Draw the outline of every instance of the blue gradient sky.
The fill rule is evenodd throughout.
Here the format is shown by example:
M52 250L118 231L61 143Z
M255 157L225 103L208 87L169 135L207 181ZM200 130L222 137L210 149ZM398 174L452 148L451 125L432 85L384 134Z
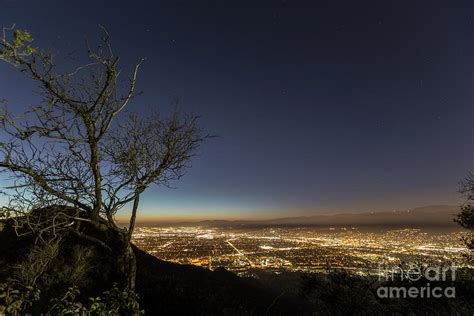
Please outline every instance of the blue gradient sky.
M462 201L457 192L459 180L473 169L473 143L474 31L472 22L474 6L472 1L407 1L385 2L325 1L313 2L313 7L297 7L293 1L273 1L259 7L218 6L214 3L146 1L1 1L0 24L8 25L14 22L33 33L36 45L54 48L59 55L81 49L85 35L92 39L99 34L98 23L106 26L112 36L115 49L122 57L122 66L128 71L142 56L147 58L139 78L139 89L146 92L130 106L145 114L156 108L167 112L174 98L179 98L180 108L201 114L204 129L221 137L207 141L186 176L175 184L176 189L152 188L143 197L142 214L167 218L268 217L337 212L380 211L409 208L429 204L456 204ZM0 96L19 109L34 102L35 96L29 92L33 85L6 65L0 64Z

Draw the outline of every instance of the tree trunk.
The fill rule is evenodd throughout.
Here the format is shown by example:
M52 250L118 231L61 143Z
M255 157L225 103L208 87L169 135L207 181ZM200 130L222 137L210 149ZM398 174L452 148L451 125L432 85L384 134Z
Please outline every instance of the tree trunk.
M137 268L136 263L136 258L131 244L128 238L128 234L124 234L123 238L124 246L120 266L121 269L124 274L125 278L126 285L128 290L135 291L136 275Z
M132 216L131 216L129 228L127 232L125 232L125 236L124 241L126 249L125 249L127 257L128 269L127 273L128 275L128 289L132 291L136 290L135 289L136 277L136 269L137 271L136 263L136 259L131 243L132 234L135 226L136 216L140 199L140 193L137 192L134 201L132 209Z
M129 267L128 286L129 290L134 291L135 291L136 279L137 266L136 263L136 257L130 243L128 243L129 255Z

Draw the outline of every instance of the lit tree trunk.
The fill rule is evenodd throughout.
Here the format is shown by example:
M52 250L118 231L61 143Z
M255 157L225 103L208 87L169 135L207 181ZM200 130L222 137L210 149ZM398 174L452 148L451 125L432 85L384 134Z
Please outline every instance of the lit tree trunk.
M140 200L140 193L137 192L135 198L133 202L132 213L128 230L126 230L124 244L125 242L125 253L127 265L127 270L128 288L133 291L135 290L136 276L137 267L136 266L136 258L132 247L131 240L136 221L136 217Z
M128 250L129 263L128 268L129 268L128 275L128 289L132 291L135 291L136 279L137 268L136 259L133 249L130 243L129 242L127 246Z

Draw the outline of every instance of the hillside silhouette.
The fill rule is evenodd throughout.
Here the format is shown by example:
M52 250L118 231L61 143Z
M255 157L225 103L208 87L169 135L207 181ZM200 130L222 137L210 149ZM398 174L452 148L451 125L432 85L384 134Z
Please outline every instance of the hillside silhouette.
M173 263L160 260L133 246L137 261L137 293L140 298L140 305L148 315L162 314L171 315L263 315L271 310L271 314L290 314L295 311L302 315L309 312L308 305L292 296L283 294L264 285L254 278L242 278L222 268L211 271L200 267ZM58 254L48 266L37 283L42 293L40 302L32 312L36 314L48 312L49 301L65 292L72 286L80 286L81 300L100 295L115 283L122 284L125 277L118 272L117 259L114 253L106 253L96 245L70 234L64 239ZM23 266L32 263L28 262L28 255L34 247L34 239L29 236L18 237L13 229L11 221L3 222L3 228L0 234L0 283L15 279ZM116 237L118 248L119 240L117 236L110 235L103 238L113 245ZM78 273L78 268L85 271Z
M252 271L254 277L241 277L223 268L218 268L213 271L200 267L173 263L161 260L133 246L133 250L137 260L137 270L136 291L139 297L140 306L147 315L315 315L343 315L347 314L368 315L388 314L392 315L412 313L427 314L436 309L441 314L455 313L461 315L468 314L474 310L472 281L456 281L457 299L413 299L383 300L376 296L375 279L368 276L353 275L341 270L335 270L324 273L285 273L276 275L262 271ZM116 253L106 252L96 244L69 233L62 241L57 254L42 272L36 283L41 292L41 300L34 304L28 312L37 315L48 313L52 300L63 295L73 286L81 290L75 300L85 303L91 297L99 296L113 285L126 283L126 276L120 272ZM1 222L0 241L0 283L14 280L26 273L25 268L37 267L37 262L31 262L31 253L35 253L35 239L30 235L18 237L12 225L12 220ZM109 231L96 231L92 226L83 228L111 244L114 251L120 249L120 239ZM446 286L450 284L445 282L441 286ZM40 260L45 253L40 253Z

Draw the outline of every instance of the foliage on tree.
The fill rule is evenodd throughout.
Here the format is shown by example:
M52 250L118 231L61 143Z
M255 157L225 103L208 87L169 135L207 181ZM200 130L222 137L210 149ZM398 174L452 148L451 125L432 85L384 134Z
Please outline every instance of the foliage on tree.
M467 247L472 251L474 251L474 236L472 236L472 233L474 230L474 176L471 172L461 183L461 188L460 193L466 197L466 203L461 207L460 212L455 220L458 224L465 228L470 230L471 234L470 236L466 236L463 240Z

